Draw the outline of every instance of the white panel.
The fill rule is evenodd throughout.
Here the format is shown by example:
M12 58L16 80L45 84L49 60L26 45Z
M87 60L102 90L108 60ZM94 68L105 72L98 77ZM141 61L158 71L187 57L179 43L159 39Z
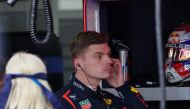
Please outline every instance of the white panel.
M190 92L190 87L166 87L166 100L169 101L176 101L183 100L181 101L186 100L190 100L190 95L189 90ZM160 101L161 99L161 93L162 95L161 89L157 87L158 88L137 88L142 95L145 100L148 101ZM109 92L114 94L114 95L118 96L118 93L115 89L111 88L104 88L103 90L109 91Z
M190 100L190 95L189 90L190 92L190 87L166 87L166 100L172 101L175 100ZM161 100L161 95L162 93L160 88L138 88L144 98L149 101L157 101Z
M82 0L59 0L58 3L58 10L82 10Z

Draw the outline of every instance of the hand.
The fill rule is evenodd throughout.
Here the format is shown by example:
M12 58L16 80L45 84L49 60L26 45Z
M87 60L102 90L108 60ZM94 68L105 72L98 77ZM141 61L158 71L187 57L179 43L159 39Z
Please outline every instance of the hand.
M121 65L120 60L116 59L112 59L113 63L113 66L112 71L109 78L107 80L108 84L113 87L116 88L122 86L124 84L124 80L123 76L122 69Z

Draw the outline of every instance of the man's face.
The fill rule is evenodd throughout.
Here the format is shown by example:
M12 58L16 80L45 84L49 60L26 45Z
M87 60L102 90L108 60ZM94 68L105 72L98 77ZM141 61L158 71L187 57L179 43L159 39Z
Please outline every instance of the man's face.
M104 79L108 78L110 75L112 68L111 63L112 65L112 60L110 56L111 52L110 53L110 49L107 43L103 44L94 44L89 46L84 52L83 56L81 57L81 61L82 65L81 66L84 72L88 78L101 80Z

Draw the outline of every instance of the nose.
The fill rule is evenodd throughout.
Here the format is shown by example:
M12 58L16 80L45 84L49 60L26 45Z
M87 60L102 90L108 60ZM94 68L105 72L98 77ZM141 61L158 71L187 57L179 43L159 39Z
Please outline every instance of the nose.
M109 56L107 56L106 61L106 63L112 65L113 62L111 57Z

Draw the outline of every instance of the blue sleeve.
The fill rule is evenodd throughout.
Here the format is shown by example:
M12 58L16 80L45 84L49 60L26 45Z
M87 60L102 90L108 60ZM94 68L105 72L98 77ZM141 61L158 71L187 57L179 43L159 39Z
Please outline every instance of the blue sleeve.
M63 99L62 102L62 106L63 104L64 109L76 109L76 107L73 107L67 100Z

